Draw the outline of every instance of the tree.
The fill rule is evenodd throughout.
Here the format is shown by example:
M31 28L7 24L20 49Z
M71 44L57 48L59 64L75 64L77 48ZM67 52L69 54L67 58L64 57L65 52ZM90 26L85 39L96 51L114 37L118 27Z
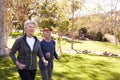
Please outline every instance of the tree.
M38 18L38 23L40 23L40 25L38 24L40 28L49 27L56 27L57 25L57 11L56 13L57 9L56 1L52 0L46 0L41 2L43 3L41 5L40 3L39 10L40 18Z
M13 3L12 5L12 0L4 0L4 34L5 42L5 46L7 46L7 44L9 36L10 33L12 28L15 15L13 15L13 10L12 9Z
M29 19L32 19L34 16L35 15L37 14L36 10L37 6L36 6L38 2L35 0L30 1L32 0L24 0L26 1L22 0L4 0L5 4L4 2L4 33L5 41L5 45L7 45L8 40L10 32L12 32L12 28L13 29L16 31L23 30L23 34L24 32L23 28L24 22L25 21Z
M4 38L4 0L0 0L0 56L4 56L5 55L5 51Z
M110 12L106 12L104 9L104 7L101 7L103 6L98 3L98 9L99 11L103 11L105 14L104 15L106 16L102 16L101 23L102 23L102 27L100 28L104 29L104 32L108 32L113 35L114 35L115 41L116 46L118 44L117 33L117 18L119 15L116 9L117 9L117 7L119 0L110 0L109 4L107 5L110 6L111 6L111 11Z
M74 33L75 27L74 29L75 23L74 25L75 19L75 11L77 11L77 10L82 8L82 6L85 1L86 0L69 0L71 4L69 5L71 6L70 10L71 16L72 14L71 21L71 49L73 49L73 45Z
M62 53L62 49L60 48L62 48L61 44L62 40L62 36L67 33L68 33L68 31L69 21L61 21L61 24L60 22L58 28L57 26L57 31L59 38L58 37L59 45L60 53Z
M115 43L117 46L118 42L117 38L117 34L116 31L117 33L117 28L116 23L117 25L116 20L117 17L116 10L118 2L118 0L114 1L116 2L114 6L113 5L113 10L110 11L113 11L113 14L111 14L112 18L112 21L113 31L115 39ZM112 0L111 3L113 3Z

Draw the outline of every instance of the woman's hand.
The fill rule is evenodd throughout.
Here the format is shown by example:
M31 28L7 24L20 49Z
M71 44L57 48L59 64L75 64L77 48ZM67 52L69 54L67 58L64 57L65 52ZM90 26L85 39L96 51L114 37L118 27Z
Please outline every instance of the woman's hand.
M46 67L48 65L48 61L46 60L43 61L43 62Z
M24 69L26 65L23 64L18 61L15 62L17 63L15 63L19 69Z

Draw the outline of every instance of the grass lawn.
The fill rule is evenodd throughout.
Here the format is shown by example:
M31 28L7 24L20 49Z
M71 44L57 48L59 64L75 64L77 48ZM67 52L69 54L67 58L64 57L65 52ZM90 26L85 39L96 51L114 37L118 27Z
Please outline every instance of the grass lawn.
M91 53L97 52L95 53L99 52L97 53L102 53L106 51L114 53L118 53L119 55L120 51L120 45L117 45L117 46L114 44L109 42L105 42L93 41L81 41L77 42L74 42L74 49L81 50L81 51L87 49L87 50L93 52ZM63 52L66 50L70 50L71 49L71 45L70 41L66 40L63 40L61 45L62 47ZM8 46L11 47L12 47L13 43L14 43L15 39L9 39L8 42ZM57 41L56 42L57 44ZM57 49L58 51L58 48Z
M102 53L106 51L114 53L118 53L119 55L120 51L120 45L118 45L116 46L115 44L108 42L92 41L86 41L78 40L80 41L75 41L73 47L74 45L74 49L80 50L84 50L87 49L87 50L92 52L92 53L96 52L101 53L102 51ZM71 48L71 44L69 40L63 39L61 45L62 45L62 49L63 51L66 50L70 50ZM12 38L16 37L14 38L19 37L23 34L19 32L20 33L13 32L15 33L12 33L10 37ZM11 47L12 47L13 43L14 43L15 39L9 39L8 42L8 46ZM41 34L37 32L36 31L35 35L38 36L39 39L41 39ZM56 37L52 37L55 39L56 39Z
M88 51L95 52L97 53L98 51L98 53L108 51L108 52L117 53L119 54L120 52L120 45L117 45L117 46L114 44L109 42L105 42L93 41L83 41L81 40L77 42L74 42L74 46L73 44L74 49L81 50L81 51L87 49ZM71 49L71 45L70 41L66 40L63 40L62 43L62 50L68 49L69 51Z
M93 55L75 54L67 54L63 53L65 54L61 54L61 60L59 62L55 60L53 76L53 80L120 80L120 62L120 58L111 57L99 56ZM117 45L107 42L89 41L79 41L74 43L74 49L80 50L84 50L86 49L93 52L102 52L106 51L115 53L119 53L120 51L120 45L116 46ZM19 76L15 67L15 65L14 65L9 57L5 58L0 58L0 80L20 80ZM71 49L71 45L69 41L67 40L63 40L62 43L62 50L69 50ZM41 80L41 78L40 73L38 68L37 70L36 79L34 80ZM12 46L15 39L10 39L8 42L8 46L10 47Z
M54 60L55 64L54 65L53 80L120 80L120 68L119 70L120 66L120 58L109 57L99 56L92 55L76 54L62 54L61 56L61 60L59 61ZM0 58L0 80L20 80L19 76L15 67L15 65L14 65L9 57L5 57L7 58ZM37 70L37 74L35 80L41 80L41 78L40 73L38 68Z

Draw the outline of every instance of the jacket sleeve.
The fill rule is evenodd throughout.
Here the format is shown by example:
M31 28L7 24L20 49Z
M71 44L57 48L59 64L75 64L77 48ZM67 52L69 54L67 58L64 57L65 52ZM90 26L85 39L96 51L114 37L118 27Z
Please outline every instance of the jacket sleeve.
M58 54L57 54L55 49L56 45L55 46L55 41L53 41L54 45L54 56L57 60L58 58Z
M11 50L9 54L11 58L14 63L17 61L15 54L18 50L20 47L20 41L17 39L13 45Z
M38 54L37 54L40 59L44 58L44 56L43 56L40 44L39 45L39 49Z

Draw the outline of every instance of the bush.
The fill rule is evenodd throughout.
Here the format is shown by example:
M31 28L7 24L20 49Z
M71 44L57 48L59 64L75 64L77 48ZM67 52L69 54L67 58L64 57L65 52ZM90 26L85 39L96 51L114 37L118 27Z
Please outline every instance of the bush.
M102 41L106 42L110 42L109 41L107 37L103 37L103 40Z
M117 29L117 35L116 35L119 42L120 42L120 29Z
M96 36L96 40L99 41L103 41L103 34L101 32L97 32Z
M96 40L96 33L94 32L89 32L88 34L88 38L92 40Z
M101 41L108 41L108 39L104 37L104 35L100 32L98 32L96 33L92 31L88 33L88 38L92 40Z
M85 27L78 30L79 33L79 37L82 36L83 33L84 37L87 33L87 27L86 29Z
M13 37L11 38L16 38L24 34L21 32L12 32L12 34L11 32L9 36Z

